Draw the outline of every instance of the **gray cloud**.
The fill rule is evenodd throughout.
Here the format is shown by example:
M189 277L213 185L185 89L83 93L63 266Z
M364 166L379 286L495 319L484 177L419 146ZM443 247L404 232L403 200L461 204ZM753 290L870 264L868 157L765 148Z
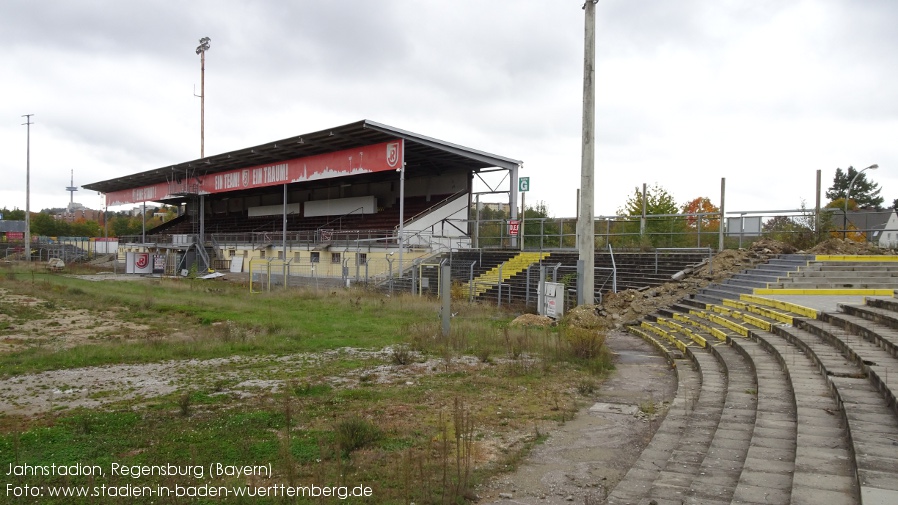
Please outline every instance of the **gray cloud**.
M41 166L34 187L43 208L67 198L68 169L73 168L82 184L195 158L199 153L199 100L192 95L199 83L199 58L193 53L200 36L213 38L207 60L206 151L211 154L366 118L525 161L535 191L527 199L544 200L555 213L573 215L572 193L579 181L583 32L582 1L558 2L515 0L424 2L410 0L273 2L83 2L6 0L0 7L0 84L7 99L0 102L0 150L0 171L23 180L22 113L35 112L35 161ZM715 197L720 177L730 177L733 206L797 207L800 197L812 201L814 170L877 162L884 168L875 174L887 199L898 187L888 168L898 162L890 147L898 114L894 82L898 68L898 35L890 24L898 17L898 3L888 0L817 0L728 2L646 0L638 2L600 2L597 7L597 124L598 168L603 174L597 213L615 211L635 185L658 181L683 201L703 193ZM0 199L22 207L22 189L0 190ZM764 174L782 183L771 187Z

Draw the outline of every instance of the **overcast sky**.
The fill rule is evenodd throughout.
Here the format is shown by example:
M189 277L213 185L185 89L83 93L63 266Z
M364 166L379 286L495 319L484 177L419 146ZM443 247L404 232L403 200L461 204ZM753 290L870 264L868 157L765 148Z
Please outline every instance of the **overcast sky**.
M206 62L206 155L211 155L366 119L522 161L532 186L526 203L545 202L553 216L573 216L580 171L583 35L582 0L491 0L195 1L3 0L0 5L0 206L25 208L26 136L23 114L34 114L31 130L31 210L67 205L70 169L78 186L199 158L200 58L194 53L200 37L212 39ZM881 165L868 177L879 183L888 206L898 195L898 29L898 3L894 0L602 0L597 6L597 102L596 215L614 214L641 183L661 184L681 203L703 195L719 205L720 179L726 177L726 210L795 209L803 199L813 207L816 171L822 170L824 191L831 184L836 167ZM104 199L82 188L74 200L99 209Z

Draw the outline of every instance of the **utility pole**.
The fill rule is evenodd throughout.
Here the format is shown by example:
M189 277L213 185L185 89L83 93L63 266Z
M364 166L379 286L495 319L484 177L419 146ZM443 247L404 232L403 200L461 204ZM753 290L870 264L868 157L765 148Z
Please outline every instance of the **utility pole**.
M205 52L209 50L211 39L208 37L204 37L199 40L200 44L196 49L196 54L201 55L201 92L199 96L201 99L201 158L204 158L204 95L205 97L204 88Z
M577 225L579 259L583 263L582 275L580 279L580 299L583 304L590 305L594 304L594 257L595 253L594 226L594 192L595 134L594 130L595 120L595 5L599 0L586 0L583 7L585 11L585 37L583 95L582 142L580 200Z
M720 201L720 206L719 210L720 214L719 220L718 253L723 252L725 244L724 238L726 221L725 223L725 178L721 178Z
M815 204L815 216L814 223L815 241L820 241L820 220L821 198L821 174L822 172L819 168L816 172L816 181Z
M26 152L26 198L25 221L25 258L26 262L31 262L31 244L30 221L30 125L33 124L30 119L34 114L26 114L21 117L26 117L26 123L25 123L27 131Z

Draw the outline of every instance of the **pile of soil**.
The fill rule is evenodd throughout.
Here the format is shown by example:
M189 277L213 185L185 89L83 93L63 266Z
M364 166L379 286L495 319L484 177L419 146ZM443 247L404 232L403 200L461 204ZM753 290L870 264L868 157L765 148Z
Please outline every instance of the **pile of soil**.
M760 254L770 254L774 255L783 254L793 254L797 252L796 248L788 244L775 240L767 238L761 238L750 245L748 250Z
M683 278L649 288L627 290L605 296L601 304L589 307L598 317L605 321L598 325L605 328L618 328L626 324L631 323L661 308L669 306L692 294L695 294L712 283L719 282L743 270L751 268L781 254L790 254L796 252L794 247L781 242L769 239L762 239L750 245L747 249L725 250L714 257L709 265L707 261L685 270Z
M576 328L591 329L603 331L613 328L613 322L606 317L601 311L601 306L591 305L582 305L567 311L564 317L564 324L570 327Z
M555 324L554 320L546 316L541 316L533 314L523 314L512 321L508 326L515 327L533 326L536 327L548 327Z
M826 255L876 255L895 254L895 250L881 248L874 244L866 241L860 242L852 240L845 240L838 238L832 238L810 249L807 253Z
M744 249L726 250L714 256L709 265L707 260L683 271L682 278L649 288L627 290L605 296L601 304L576 307L566 314L564 323L576 327L603 330L621 327L657 310L671 305L693 294L713 283L720 282L743 270L748 269L782 254L806 253L817 254L874 255L896 254L895 250L881 248L871 243L832 238L807 251L799 251L789 244L763 237ZM546 326L551 324L551 320L539 316L523 315L512 324Z

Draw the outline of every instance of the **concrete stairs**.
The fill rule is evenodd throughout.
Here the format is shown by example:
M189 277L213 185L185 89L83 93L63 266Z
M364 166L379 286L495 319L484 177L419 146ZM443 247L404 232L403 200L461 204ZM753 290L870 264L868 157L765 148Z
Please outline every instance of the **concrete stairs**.
M625 478L611 492L606 503L783 503L872 504L898 503L898 404L895 393L898 388L898 302L893 298L868 298L863 305L840 304L838 312L827 313L781 301L744 293L742 284L782 272L795 272L807 258L788 258L741 273L735 283L721 285L650 315L629 331L651 342L675 364L681 388L674 404L651 443ZM839 268L830 270L853 286L864 283L865 274L850 278ZM866 270L855 264L856 272L863 274Z
M548 255L548 253L534 252L522 252L497 266L487 271L475 278L472 282L474 286L473 292L475 297L484 293L492 287L497 286L500 282L504 282L511 278L512 276L525 270L532 264L537 263L542 259ZM470 288L470 284L465 284L466 291Z

